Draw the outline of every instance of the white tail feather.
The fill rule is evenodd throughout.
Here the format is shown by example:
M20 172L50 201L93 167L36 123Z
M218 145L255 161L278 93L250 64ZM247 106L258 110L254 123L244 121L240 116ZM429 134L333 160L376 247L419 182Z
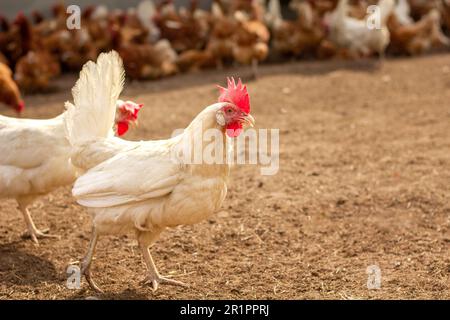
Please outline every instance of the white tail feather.
M112 52L100 54L96 63L89 61L84 65L79 78L72 90L74 104L66 102L65 124L66 134L68 139L73 146L99 138L105 138L113 135L113 127L115 118L116 106L116 102L123 88L125 76L122 60L116 51L110 51Z

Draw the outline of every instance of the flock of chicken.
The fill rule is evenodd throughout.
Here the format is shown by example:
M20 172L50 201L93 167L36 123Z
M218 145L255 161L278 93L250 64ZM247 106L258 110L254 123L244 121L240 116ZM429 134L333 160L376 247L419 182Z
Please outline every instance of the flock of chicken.
M53 18L46 19L38 12L33 12L31 19L20 13L11 23L4 17L0 17L0 101L13 107L19 112L24 108L19 92L47 91L51 80L65 70L79 71L87 61L96 59L99 53L114 49L122 56L128 77L135 79L153 79L206 68L221 68L229 63L250 64L256 76L257 64L271 56L317 57L322 59L335 57L356 58L377 54L383 56L386 50L393 53L414 55L426 52L435 47L446 47L450 42L443 32L450 29L450 0L291 0L289 7L296 13L296 20L287 20L282 17L279 0L214 0L210 11L199 9L196 0L192 0L190 8L176 8L171 0L162 0L156 5L150 0L144 0L135 9L109 11L103 6L84 8L81 20L81 29L68 30L65 22L69 16L64 5L53 5ZM381 29L371 29L367 27L368 7L374 4L380 5Z

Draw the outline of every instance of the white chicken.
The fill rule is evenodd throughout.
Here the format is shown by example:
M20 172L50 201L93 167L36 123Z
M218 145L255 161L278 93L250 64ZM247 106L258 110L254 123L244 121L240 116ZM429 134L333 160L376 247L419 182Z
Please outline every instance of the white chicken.
M379 28L370 26L370 28L367 20L369 16L361 20L348 16L348 0L340 0L336 9L332 12L326 15L324 21L329 30L329 39L340 47L348 49L350 54L355 57L362 55L367 56L375 52L383 58L386 47L389 45L390 35L387 25L387 20L394 10L395 4L394 0L380 0L378 4L379 12L379 20L380 24Z
M76 170L69 162L71 146L65 135L64 119L67 113L63 113L55 118L46 120L21 119L0 116L0 175L0 198L15 198L24 217L30 238L37 244L40 237L53 237L37 229L32 219L28 208L38 197L49 193L59 187L74 183L76 176ZM127 131L129 123L137 120L137 113L142 106L129 101L117 101L118 116L116 120L117 130L121 136ZM106 77L97 87L98 91L105 90L112 85Z
M67 136L73 147L71 163L87 172L75 181L73 193L79 204L89 208L93 215L92 235L88 251L81 263L81 272L94 290L101 291L92 279L90 271L91 263L99 236L115 234L134 233L137 239L149 273L144 282L152 286L155 291L161 283L176 285L185 285L178 281L161 276L157 270L150 253L149 248L165 228L196 223L205 219L218 210L227 193L227 178L229 174L229 166L227 160L226 135L234 137L240 134L244 126L253 125L254 120L250 113L250 104L246 87L239 81L238 85L233 80L229 80L227 89L221 88L219 102L206 107L190 124L182 134L167 140L132 142L124 141L111 135L111 127L115 111L114 104L122 88L123 76L122 65L119 56L113 53L99 58L110 59L111 65L116 65L116 70L109 73L114 79L114 86L109 90L92 90L101 78L107 78L95 64L89 64L82 70L82 74L73 91L74 97L74 105L67 103L68 113L66 120ZM214 141L214 150L221 155L220 160L211 164L192 162L186 159L207 130L214 130L218 135ZM201 150L196 150L203 154L204 148L200 140ZM99 164L100 159L109 159Z

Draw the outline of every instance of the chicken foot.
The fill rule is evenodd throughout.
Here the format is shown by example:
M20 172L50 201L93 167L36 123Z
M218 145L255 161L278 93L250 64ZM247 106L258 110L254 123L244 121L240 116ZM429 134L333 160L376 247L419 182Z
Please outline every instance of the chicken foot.
M27 207L27 205L25 205L20 202L18 202L19 204L18 208L22 213L26 223L27 227L28 230L23 234L23 237L29 237L36 245L40 245L38 239L41 238L60 238L58 237L59 236L46 234L49 230L49 229L40 230L36 228L36 227L29 211Z
M100 293L104 293L103 292L93 280L91 276L90 269L92 262L93 257L95 253L96 246L98 239L98 234L95 228L96 227L93 227L89 246L88 251L83 259L82 258L81 265L81 275L84 275L86 280L91 288L92 289Z
M151 285L154 292L159 288L159 284L164 284L188 287L185 283L161 276L158 271L156 267L150 252L148 243L142 243L140 240L139 242L146 266L149 273L147 277L140 284L147 285Z

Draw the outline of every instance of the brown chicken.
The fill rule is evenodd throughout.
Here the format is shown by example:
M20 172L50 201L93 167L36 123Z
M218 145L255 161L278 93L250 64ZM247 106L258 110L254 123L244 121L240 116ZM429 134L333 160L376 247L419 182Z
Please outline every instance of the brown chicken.
M197 9L196 5L196 1L192 1L190 9L177 11L171 0L166 2L167 3L157 10L154 20L156 25L159 29L161 38L168 39L175 51L179 53L187 50L196 49L203 49L206 44L208 36L208 24L204 22L207 20L203 11Z
M7 59L4 53L6 53L8 49L9 44L11 43L12 35L10 31L11 27L10 23L9 22L5 17L0 15L0 53L2 53L2 55L7 61Z
M2 28L5 32L0 37L0 48L3 53L9 61L11 66L14 67L18 60L23 56L30 50L32 49L32 33L31 26L26 18L23 13L19 13L11 25L4 17L1 22Z
M408 0L409 5L411 8L411 15L415 20L419 20L424 16L428 14L431 10L435 9L439 11L441 8L441 4L447 0Z
M169 42L166 40L161 40L154 45L147 43L142 44L124 41L121 30L115 28L112 30L113 38L113 47L119 54L123 60L126 73L131 79L137 79L141 80L150 79L155 79L166 76L172 75L178 72L176 64L176 54L171 47Z
M257 20L261 22L264 22L265 7L262 6L259 0L231 0L227 11L228 15L232 16L236 12L243 12L247 15L250 20Z
M34 10L31 12L31 16L33 23L33 25L38 25L44 22L45 20L45 19L41 12L36 10Z
M49 19L44 19L40 13L36 11L32 12L32 17L34 24L32 28L33 34L33 40L37 46L42 47L55 54L62 54L64 49L64 44L70 41L70 35L66 25L67 14L64 6L60 4L56 4L52 7L53 17Z
M193 71L195 72L204 69L213 68L217 66L217 62L216 58L213 53L209 50L199 50L191 49L193 50L188 50L178 55L177 62L178 69L182 72L186 72Z
M112 25L119 22L113 20L116 18L111 14L108 14L108 12L105 8L99 7L90 6L85 9L83 13L83 26L88 32L90 36L90 41L95 48L96 48L98 52L104 52L112 50L112 36L110 30Z
M20 94L19 90L16 84L12 78L12 71L7 65L0 62L0 102L9 106L13 108L16 112L21 113L25 106Z
M33 36L34 46L41 50L47 51L60 59L61 64L65 69L70 70L79 71L84 63L97 57L98 53L97 46L90 36L89 29L84 26L89 20L84 11L82 19L83 24L81 29L68 30L65 23L67 15L64 8L59 5L53 6L54 18L49 20L41 20L38 13L33 13L33 18L37 23L33 28ZM106 29L104 33L107 34Z
M116 21L113 24L117 26L119 24L123 41L141 44L148 43L149 39L149 31L141 22L135 12L129 12L125 13L123 12L119 12L116 17Z
M67 15L65 7L60 4L57 4L52 7L53 14L53 18L49 19L42 19L41 14L37 12L31 13L35 24L32 29L33 33L33 44L35 49L47 51L59 59L64 69L79 71L84 63L97 57L98 53L95 42L91 38L88 27L86 29L86 24L89 20L85 13L86 11L91 12L87 8L82 17L82 28L79 30L76 29L72 30L67 29L66 23ZM107 34L106 29L103 34Z
M14 78L20 88L28 92L43 91L48 89L50 80L60 74L60 64L56 57L43 47L41 47L41 43L33 40L33 34L30 22L24 15L20 15L16 20L14 25L18 27L21 37L20 49L25 50L18 60L15 66Z
M47 91L49 88L51 79L59 75L61 71L59 62L47 51L29 51L26 55L21 58L16 65L14 76L14 78L22 90L29 92Z
M266 27L258 21L242 21L235 35L235 45L233 48L233 57L238 63L252 65L253 76L256 78L257 74L257 67L259 62L265 60L268 55L268 43L270 36Z
M399 4L404 6L405 10L397 10L395 14L391 16L388 22L388 26L391 33L391 38L390 51L394 53L401 54L418 55L430 50L431 48L444 45L447 46L450 44L449 39L441 32L441 20L439 12L435 9L433 9L423 16L419 21L415 22L409 17L409 8L407 5L406 0L400 0Z
M274 19L272 23L273 41L273 46L277 52L284 54L296 56L307 54L315 54L325 36L325 30L317 13L309 2L290 1L290 7L297 12L297 19L294 21L287 21L282 19L280 12L271 12ZM274 2L279 0L270 0ZM270 9L274 10L274 6Z
M369 13L367 8L371 5L377 5L380 0L349 0L348 5L348 16L358 19L364 19ZM314 7L314 9L319 16L322 17L328 12L335 10L339 1L340 0L304 0Z
M239 23L232 17L224 15L223 10L218 3L213 3L212 9L211 32L207 45L207 49L213 56L215 61L215 65L221 69L222 69L226 62L230 62L233 58L233 50L234 42L233 38Z
M447 32L449 32L450 30L450 0L443 0L442 3L441 11L442 15L442 21L445 27Z
M247 16L239 11L235 11L234 16L238 22L238 24L233 38L234 40L234 45L232 51L233 57L236 62L243 64L252 65L252 72L254 77L257 78L257 67L259 62L264 60L267 58L269 50L268 44L270 39L270 33L266 25L262 22L262 18L249 20ZM253 17L258 17L258 9L259 5L257 1L253 0L252 3L253 13Z
M6 65L9 65L9 62L7 58L0 52L0 63L2 63Z
M319 16L323 17L325 14L325 13L333 11L336 7L338 2L338 0L313 0L309 2L314 6L314 8Z

